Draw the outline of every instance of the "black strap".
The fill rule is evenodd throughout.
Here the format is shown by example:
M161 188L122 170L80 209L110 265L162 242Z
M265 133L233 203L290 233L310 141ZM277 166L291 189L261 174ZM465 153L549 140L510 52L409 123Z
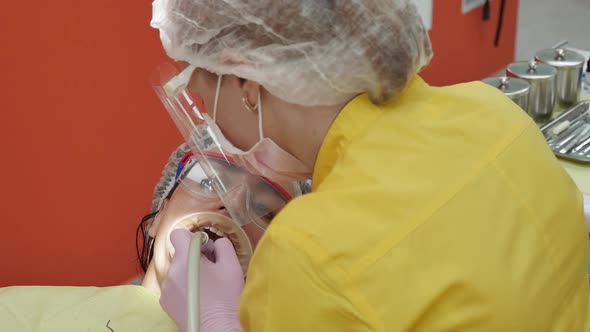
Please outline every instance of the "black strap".
M487 21L489 20L491 15L490 12L490 1L488 0L486 0L483 7L483 12L482 19L483 21Z
M495 40L494 45L495 47L499 47L499 43L504 20L505 4L506 0L500 0L500 10L496 32Z

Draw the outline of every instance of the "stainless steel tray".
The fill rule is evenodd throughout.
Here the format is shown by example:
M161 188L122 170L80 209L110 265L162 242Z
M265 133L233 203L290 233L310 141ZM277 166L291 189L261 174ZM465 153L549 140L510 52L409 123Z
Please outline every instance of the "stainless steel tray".
M590 101L583 101L576 104L556 118L542 127L541 130L544 136L555 155L561 158L582 163L590 163ZM556 136L554 130L560 126L565 127L564 121L570 122L568 127Z

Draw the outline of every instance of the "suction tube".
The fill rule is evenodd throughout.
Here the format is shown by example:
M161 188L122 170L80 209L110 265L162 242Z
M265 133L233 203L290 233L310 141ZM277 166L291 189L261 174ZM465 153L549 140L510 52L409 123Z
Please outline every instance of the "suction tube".
M200 328L200 309L199 292L200 260L201 250L210 247L211 242L208 235L204 232L197 232L192 237L189 248L188 265L187 308L188 312L187 317L187 332L199 332Z

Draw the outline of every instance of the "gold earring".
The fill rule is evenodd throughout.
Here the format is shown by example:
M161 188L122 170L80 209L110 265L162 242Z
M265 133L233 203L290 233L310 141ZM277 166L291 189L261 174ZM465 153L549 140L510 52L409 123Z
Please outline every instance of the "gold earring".
M246 97L244 97L243 96L242 101L247 110L254 114L257 114L258 110L258 105L256 104L253 105L251 104L250 103Z

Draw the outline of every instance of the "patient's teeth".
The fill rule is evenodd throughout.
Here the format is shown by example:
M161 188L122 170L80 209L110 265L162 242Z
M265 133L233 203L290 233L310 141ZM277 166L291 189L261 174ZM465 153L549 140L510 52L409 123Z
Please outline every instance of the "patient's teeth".
M212 232L217 234L219 231L216 227L211 227L208 229Z

